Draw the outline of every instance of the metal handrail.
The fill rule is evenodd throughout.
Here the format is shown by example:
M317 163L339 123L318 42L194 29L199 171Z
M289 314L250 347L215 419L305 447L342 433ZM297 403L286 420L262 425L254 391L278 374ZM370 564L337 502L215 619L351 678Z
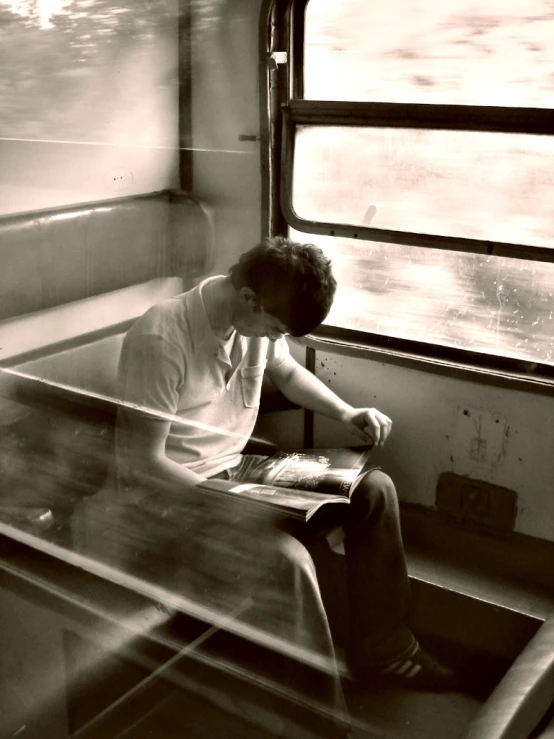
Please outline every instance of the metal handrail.
M554 611L543 624L512 665L492 694L472 721L461 739L527 739L543 717L554 700Z

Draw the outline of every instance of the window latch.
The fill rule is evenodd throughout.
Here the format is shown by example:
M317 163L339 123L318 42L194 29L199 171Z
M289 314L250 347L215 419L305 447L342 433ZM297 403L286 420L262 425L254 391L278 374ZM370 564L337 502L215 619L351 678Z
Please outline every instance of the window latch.
M269 53L268 63L271 71L277 71L278 67L287 63L288 59L288 55L287 52L281 51L278 51Z

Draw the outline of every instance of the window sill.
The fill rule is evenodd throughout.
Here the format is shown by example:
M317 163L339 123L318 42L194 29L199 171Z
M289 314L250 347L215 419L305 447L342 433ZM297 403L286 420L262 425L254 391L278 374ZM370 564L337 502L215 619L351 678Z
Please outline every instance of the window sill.
M406 367L411 369L528 392L532 392L550 396L554 395L554 367L548 365L510 358L497 357L459 349L376 335L328 326L321 326L316 332L296 340L301 344L316 351L323 351L353 357Z

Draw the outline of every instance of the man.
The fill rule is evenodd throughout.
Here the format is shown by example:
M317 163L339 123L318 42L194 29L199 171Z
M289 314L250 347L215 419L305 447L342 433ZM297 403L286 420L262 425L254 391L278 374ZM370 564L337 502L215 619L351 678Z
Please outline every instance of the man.
M284 335L303 336L316 328L328 315L337 286L329 262L318 247L273 237L243 254L227 275L209 278L192 290L151 308L130 330L123 345L119 373L119 394L125 402L159 412L150 417L122 408L118 418L117 455L120 484L135 501L146 500L153 485L163 482L166 489L188 501L198 500L193 485L215 475L232 479L256 420L263 376L266 372L280 391L294 403L342 422L367 443L382 446L390 435L392 420L375 408L352 408L291 357ZM358 480L345 513L344 527L350 618L348 659L355 678L427 690L450 690L456 685L453 673L430 657L419 645L407 624L409 589L399 523L398 503L393 483L380 469L371 469ZM296 591L291 607L277 607L290 633L300 634L298 642L309 643L311 632L320 630L314 642L320 650L332 653L332 643L311 561L303 545L288 541L277 546L286 571L277 590L286 579ZM273 618L266 600L259 598L260 620ZM274 573L275 560L265 561L260 553L262 564ZM222 524L232 533L237 517ZM250 545L242 534L236 548ZM242 575L229 576L228 581L243 582ZM220 568L211 559L209 575ZM263 588L263 578L258 571L256 582ZM243 561L253 560L245 549Z

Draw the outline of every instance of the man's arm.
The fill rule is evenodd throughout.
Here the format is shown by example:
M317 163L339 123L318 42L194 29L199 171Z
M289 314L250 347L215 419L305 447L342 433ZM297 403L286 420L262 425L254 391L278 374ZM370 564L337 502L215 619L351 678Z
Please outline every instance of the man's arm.
M305 408L342 422L353 432L366 442L371 442L378 446L382 446L391 432L392 420L375 408L355 408L344 401L310 372L295 361L289 354L284 361L278 367L267 370L269 376L281 392L291 401Z
M167 457L165 447L170 425L170 421L154 418L150 414L137 411L131 411L125 410L125 441L122 451L118 453L119 461L128 469L132 470L133 476L137 482L148 486L161 485L167 493L175 492L182 497L183 489L189 489L206 478L199 475Z
M130 474L135 484L168 492L174 492L182 497L184 491L205 479L166 456L166 443L171 424L171 416L176 412L178 400L178 387L182 379L182 370L171 349L161 336L147 335L137 337L130 336L124 344L119 371L119 390L122 400L133 404L137 409L121 406L118 412L117 435L117 461L119 466ZM156 410L161 414L157 417Z

